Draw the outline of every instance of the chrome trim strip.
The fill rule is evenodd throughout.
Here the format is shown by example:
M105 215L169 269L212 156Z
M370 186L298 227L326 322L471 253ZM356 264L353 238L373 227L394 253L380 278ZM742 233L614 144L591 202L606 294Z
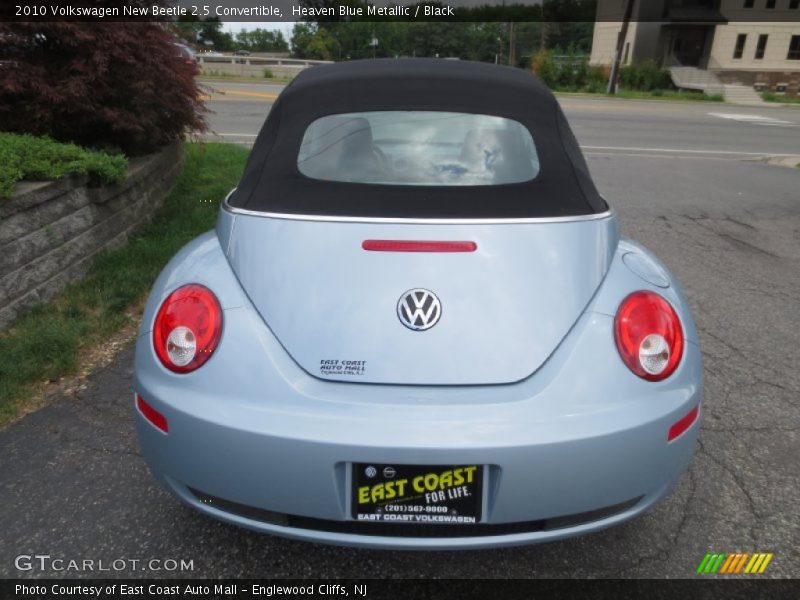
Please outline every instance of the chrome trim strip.
M265 218L304 221L365 223L392 224L472 225L503 224L537 224L574 222L599 220L609 218L615 215L613 208L598 214L557 217L507 218L489 218L477 219L433 218L369 217L317 215L306 215L253 211L230 206L228 199L236 189L235 187L226 197L222 203L222 208L232 213Z

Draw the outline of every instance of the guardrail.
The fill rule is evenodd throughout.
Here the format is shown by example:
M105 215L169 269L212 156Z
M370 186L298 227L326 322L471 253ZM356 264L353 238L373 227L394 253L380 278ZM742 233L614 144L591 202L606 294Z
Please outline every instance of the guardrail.
M197 57L199 64L221 64L244 65L268 67L275 66L275 67L296 68L300 69L323 64L330 64L334 61L315 60L309 59L298 59L274 57L240 56L231 55L217 56L205 56L199 53Z

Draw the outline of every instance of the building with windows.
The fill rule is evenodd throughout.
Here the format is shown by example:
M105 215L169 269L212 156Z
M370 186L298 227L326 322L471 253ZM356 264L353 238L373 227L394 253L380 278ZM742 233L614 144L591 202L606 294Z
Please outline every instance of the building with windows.
M703 89L702 83L740 84L797 95L800 91L800 0L633 0L633 11L621 58L623 65L651 60L673 71L673 78L679 86ZM590 63L596 65L610 65L613 60L627 0L598 0L597 17ZM702 72L710 74L704 78Z

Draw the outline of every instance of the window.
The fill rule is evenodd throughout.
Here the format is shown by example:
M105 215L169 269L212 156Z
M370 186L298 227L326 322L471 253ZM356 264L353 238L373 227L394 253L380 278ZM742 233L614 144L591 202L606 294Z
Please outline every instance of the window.
M313 121L304 134L297 161L299 171L310 178L340 182L416 186L477 186L519 183L534 179L539 171L539 161L533 139L528 129L517 121L495 116L459 113L424 111L374 111L325 116Z
M766 5L766 9L774 9L776 5L776 0L767 0Z
M791 39L787 59L792 60L800 60L800 35L795 35L791 37Z
M764 57L768 39L768 34L761 34L758 38L757 46L755 54L755 59L763 59Z
M746 9L753 8L754 4L754 0L745 0L744 3L744 8Z
M736 43L734 52L733 57L735 59L741 59L743 55L747 37L747 34L739 34L736 39Z
M789 9L798 9L800 6L800 0L790 0L789 7Z

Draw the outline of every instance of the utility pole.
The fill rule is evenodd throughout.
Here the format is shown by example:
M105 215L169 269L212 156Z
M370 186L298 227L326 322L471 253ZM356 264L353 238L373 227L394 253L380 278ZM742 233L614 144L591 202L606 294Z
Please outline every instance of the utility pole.
M626 0L626 4L621 29L618 38L607 89L607 94L615 94L617 90L617 81L619 73L620 63L630 20L631 19L634 0Z
M547 30L548 22L543 18L540 24L540 35L539 46L540 50L547 50L547 37L548 33Z
M377 38L376 37L374 32L373 32L370 44L372 46L373 52L373 59L376 58L376 54L378 43L379 43Z
M515 66L516 60L516 50L514 22L509 22L509 66Z

